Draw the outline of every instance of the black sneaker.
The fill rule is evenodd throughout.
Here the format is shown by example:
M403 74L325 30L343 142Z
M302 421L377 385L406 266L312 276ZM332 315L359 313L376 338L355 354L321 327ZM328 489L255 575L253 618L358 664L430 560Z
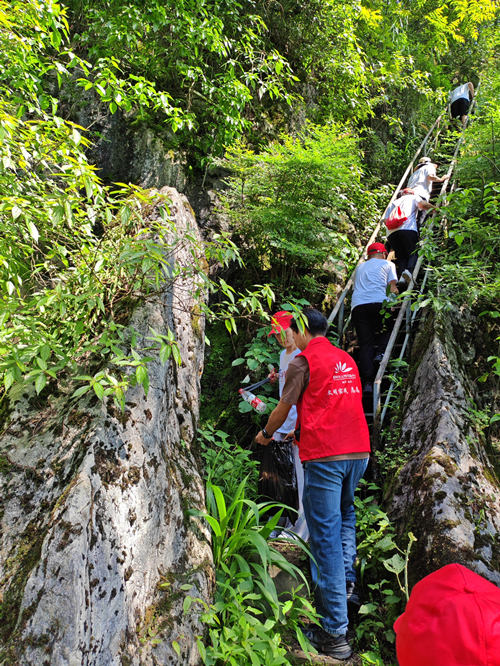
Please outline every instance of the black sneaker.
M400 279L397 283L397 286L396 284L399 294L400 294L407 290L408 286L408 284L404 279Z
M352 606L359 607L360 605L360 600L357 588L355 582L348 580L346 583L346 592L347 604Z
M321 654L340 660L347 660L352 656L353 652L348 642L345 634L337 636L332 635L327 632L321 627L315 627L312 629L304 632L311 643L318 651Z

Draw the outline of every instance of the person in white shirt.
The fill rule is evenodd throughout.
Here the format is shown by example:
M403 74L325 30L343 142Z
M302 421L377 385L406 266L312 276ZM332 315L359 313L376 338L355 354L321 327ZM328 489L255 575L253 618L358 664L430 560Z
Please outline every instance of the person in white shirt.
M355 271L353 293L351 301L352 319L357 335L359 347L359 355L358 366L364 393L372 392L375 375L375 356L383 353L387 344L390 332L382 307L383 302L387 299L388 293L398 294L396 269L393 263L387 260L387 251L383 243L373 243L367 249L368 260L357 267Z
M409 284L418 258L417 247L419 236L417 221L417 214L419 210L428 210L434 208L431 204L406 188L399 193L399 196L387 207L382 219L387 220L397 206L406 217L403 223L396 228L392 229L387 228L387 241L396 256L395 260L397 276ZM404 287L404 281L400 287Z
M272 327L269 335L274 335L279 345L283 348L280 354L279 371L270 374L271 382L278 380L279 396L281 397L289 364L301 351L295 344L290 324L293 317L292 313L285 311L279 311L272 316ZM302 502L304 479L303 467L299 457L297 444L291 444L297 481L298 499L298 514L294 524L288 519L285 528L305 541L310 539ZM297 418L297 407L293 404L286 419L280 427L273 433L273 440L282 441L286 439L288 434L295 429ZM279 538L292 538L294 537L283 531Z
M438 177L436 174L436 164L432 163L430 158L426 156L420 159L413 173L410 177L407 184L406 189L411 189L417 195L426 201L429 201L431 195L433 182L442 183L450 177L448 176Z
M450 93L449 100L449 114L452 119L460 117L464 129L467 121L467 116L471 101L475 93L473 84L469 81L468 83L462 84L453 89ZM454 83L458 82L458 79L454 79Z

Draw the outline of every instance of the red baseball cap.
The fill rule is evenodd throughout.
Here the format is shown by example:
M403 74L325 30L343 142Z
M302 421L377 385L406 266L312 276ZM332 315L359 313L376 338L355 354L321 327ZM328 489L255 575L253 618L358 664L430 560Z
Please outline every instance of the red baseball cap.
M449 564L427 576L414 586L404 613L394 622L397 658L400 666L476 666L500 666L500 588L460 564Z
M381 243L376 242L368 246L367 250L367 254L369 255L375 253L387 253L385 246Z
M273 334L280 333L285 329L289 328L291 321L293 318L293 314L287 311L279 311L272 316L272 327L268 335L269 336Z

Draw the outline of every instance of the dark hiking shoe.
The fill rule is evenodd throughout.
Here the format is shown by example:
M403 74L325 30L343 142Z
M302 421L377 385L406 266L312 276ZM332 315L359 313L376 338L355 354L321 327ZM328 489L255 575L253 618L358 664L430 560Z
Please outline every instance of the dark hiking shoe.
M347 660L352 656L353 652L347 640L346 635L334 636L330 634L320 627L315 627L304 632L307 637L313 646L317 649L320 654L326 655L339 660Z
M349 581L349 579L346 583L346 594L347 602L348 606L352 606L359 607L360 605L360 600L358 592L356 585L354 581Z

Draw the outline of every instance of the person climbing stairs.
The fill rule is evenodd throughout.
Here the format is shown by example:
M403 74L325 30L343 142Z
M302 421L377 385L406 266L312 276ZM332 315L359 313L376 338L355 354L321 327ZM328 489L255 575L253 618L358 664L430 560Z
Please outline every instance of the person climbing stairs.
M418 308L411 309L416 292L423 293L427 285L428 268L424 264L424 256L420 253L405 277L406 289L392 309L397 311L397 315L391 320L392 326L382 358L375 353L373 360L378 366L371 391L364 392L363 402L367 421L376 439L385 418L390 410L390 402L395 386L395 378L391 374L391 368L389 364L401 367L405 365L404 359L408 356L411 346L411 340L418 317ZM435 168L431 169L432 177L428 184L428 199L434 202L445 197L448 187L453 190L452 176L460 147L463 141L463 132L458 134L454 131L445 132L440 124L445 112L441 112L419 146L396 187L386 209L388 212L404 188L405 184L417 184L422 178L413 176L418 172L418 165L434 164L430 156L426 154L430 146L436 162L449 164L448 169L445 175L438 177ZM355 357L359 362L360 346L354 330L356 317L346 316L346 307L353 296L357 270L364 262L363 258L380 235L383 224L383 217L375 227L353 272L349 278L330 315L328 321L334 331L336 343ZM435 205L422 206L427 210L433 209L422 222L427 233L434 233ZM423 277L419 279L421 268ZM417 291L417 278L420 283ZM416 172L413 168L417 164Z

